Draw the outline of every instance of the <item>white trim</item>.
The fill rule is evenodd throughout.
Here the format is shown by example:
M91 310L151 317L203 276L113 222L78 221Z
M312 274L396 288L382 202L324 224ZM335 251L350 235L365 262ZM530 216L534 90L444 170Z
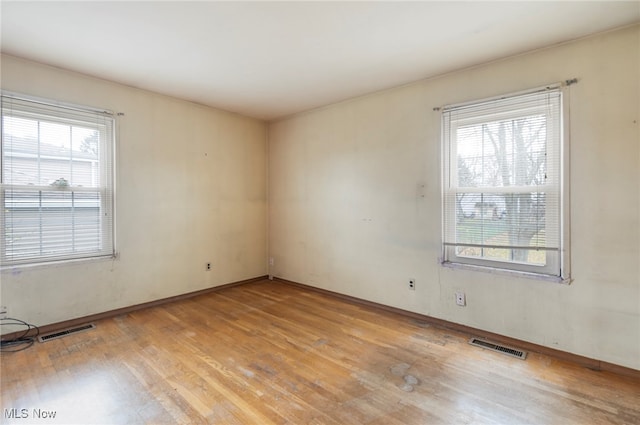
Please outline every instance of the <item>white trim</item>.
M99 181L93 181L93 186L59 186L0 183L0 191L4 205L4 194L24 192L29 193L50 194L55 192L72 193L89 193L97 195L97 221L93 221L89 233L75 224L76 215L73 211L69 216L71 222L68 226L68 245L60 244L66 250L47 248L46 243L58 242L55 234L43 242L43 225L43 219L64 217L57 209L51 213L47 212L39 212L40 222L23 229L17 233L18 237L39 232L39 239L28 240L13 253L8 249L12 236L3 232L0 247L0 269L74 262L102 258L113 258L115 254L115 201L114 197L115 183L115 117L112 112L101 109L71 104L40 98L2 91L2 117L9 116L21 117L38 122L59 122L67 126L88 126L100 133L99 159L86 162L98 163L100 172ZM5 207L0 212L0 222L5 223L9 212ZM40 160L50 155L40 156L38 148L38 154L32 157ZM2 150L9 141L5 140L3 133ZM5 157L3 151L1 160L3 169ZM28 213L33 209L29 206L23 209ZM90 244L87 240L84 236L90 236ZM19 205L14 211L21 211ZM81 236L76 238L76 232Z
M564 191L566 183L566 175L564 171L566 132L563 122L566 102L563 87L574 83L576 81L567 81L525 91L447 106L441 113L442 167L442 244L443 264L452 264L469 267L475 270L502 270L510 274L515 273L524 275L545 276L554 281L565 281L569 274L566 265L566 250L565 246L567 197ZM475 126L490 122L511 120L534 115L546 115L548 166L545 173L545 180L538 185L515 186L477 187L458 186L458 166L456 165L458 144L456 133L457 127L470 125ZM542 192L548 196L547 213L553 212L550 223L548 214L545 227L548 246L542 247L521 247L525 249L543 251L547 252L545 264L539 264L502 259L457 255L456 246L476 246L484 248L513 249L521 249L517 247L466 243L458 242L456 227L459 210L457 197L459 193L495 195L527 193ZM544 105L538 106L538 102L546 98ZM557 221L553 220L557 213ZM556 223L556 228L551 223Z
M444 261L440 261L441 266L447 268L457 270L467 270L481 272L498 275L512 276L517 277L551 282L570 285L574 281L570 278L540 273L529 272L511 269L499 268L481 265Z
M562 89L562 102L561 127L563 139L560 154L560 183L559 185L562 195L560 207L560 235L562 242L563 249L560 253L559 258L562 278L570 279L571 275L571 207L570 175L571 177L570 161L571 149L570 151L571 137L570 88L571 84L566 84Z

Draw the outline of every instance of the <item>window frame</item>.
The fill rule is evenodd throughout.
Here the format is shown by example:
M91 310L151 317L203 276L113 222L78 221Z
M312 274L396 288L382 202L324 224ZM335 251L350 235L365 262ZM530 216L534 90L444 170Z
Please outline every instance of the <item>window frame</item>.
M16 184L5 182L5 143L4 127L0 144L0 204L0 221L3 229L0 233L0 269L4 269L24 266L49 265L57 263L105 258L115 258L115 166L116 124L115 115L111 111L55 101L6 91L1 91L0 120L3 127L5 116L73 127L83 127L94 129L99 134L98 163L99 172L95 174L96 186L42 184ZM33 192L38 198L39 217L44 217L48 214L43 210L42 201L45 191L48 195L58 192L71 195L71 207L64 206L59 208L76 208L76 194L94 194L99 197L97 215L99 222L95 233L98 249L76 249L76 245L79 241L75 235L79 225L75 224L76 213L72 212L64 216L70 218L73 224L69 230L73 235L70 239L69 245L73 252L43 254L42 226L38 227L40 252L27 256L12 257L7 251L7 212L6 203L11 201L7 194L13 191ZM17 107L5 107L5 102L16 102ZM43 158L39 151L35 154L38 161ZM36 142L40 146L40 134Z
M442 182L442 253L441 262L444 266L465 268L496 273L518 274L523 276L570 283L569 252L569 214L567 174L568 166L568 146L569 138L567 109L568 95L565 84L556 84L535 89L438 108L441 112ZM490 195L508 193L538 193L552 194L557 200L557 211L558 225L552 231L557 233L558 243L557 249L541 248L547 251L544 265L458 255L457 250L457 236L453 236L455 242L450 242L450 233L457 234L456 227L457 208L455 202L451 203L450 199L455 199L458 193L474 193ZM549 170L548 178L543 185L531 186L495 186L467 187L458 185L457 147L456 131L459 127L511 120L540 114L548 115L545 121L547 134L545 138L546 150L555 138L557 142L553 148L557 163ZM544 92L557 93L557 116L550 119L544 106L509 107L509 100L518 105L517 100ZM449 111L465 108L478 108L482 113L454 120ZM497 112L488 112L482 107L492 104L496 105ZM547 123L556 123L558 128L550 128ZM555 131L553 138L548 136Z

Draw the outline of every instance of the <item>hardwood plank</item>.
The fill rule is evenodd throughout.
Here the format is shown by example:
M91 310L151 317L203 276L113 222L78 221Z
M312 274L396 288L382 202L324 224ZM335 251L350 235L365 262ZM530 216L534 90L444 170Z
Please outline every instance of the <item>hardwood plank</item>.
M625 375L636 379L640 379L640 370L633 369L599 360L578 355L497 334L468 326L443 320L413 312L357 298L347 295L330 291L275 277L274 280L312 291L330 295L348 302L371 307L382 310L396 313L413 318L421 322L439 327L472 335L476 337L481 337L511 346L516 346L522 349L543 354L562 360L579 364L590 369L607 371L622 375Z
M468 345L466 333L439 327L412 317L281 282L263 280L125 313L97 321L97 329L36 345L24 351L0 356L2 423L32 423L35 408L58 412L46 423L199 424L423 424L472 423L495 424L555 423L570 424L640 424L640 380L603 371L595 371L567 361L532 352L524 361ZM29 421L10 417L11 409L28 409Z

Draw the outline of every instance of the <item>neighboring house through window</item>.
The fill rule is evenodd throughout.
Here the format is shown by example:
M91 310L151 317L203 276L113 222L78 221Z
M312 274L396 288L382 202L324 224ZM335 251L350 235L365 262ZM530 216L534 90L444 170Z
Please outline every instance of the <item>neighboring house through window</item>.
M443 132L443 261L449 264L460 264L566 278L563 268L566 248L563 244L563 135L562 90L557 87L443 108L442 118Z
M113 167L114 121L110 113L70 106L13 95L2 94L2 148L1 197L2 201L0 259L3 266L38 263L114 255L113 230Z

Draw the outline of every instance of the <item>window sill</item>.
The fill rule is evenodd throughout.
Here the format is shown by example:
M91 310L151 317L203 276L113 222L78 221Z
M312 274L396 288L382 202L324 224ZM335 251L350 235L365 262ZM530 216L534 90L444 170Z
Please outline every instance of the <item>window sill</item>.
M444 261L441 265L447 268L462 270L468 270L500 275L531 279L563 284L570 284L573 280L570 278L566 278L558 276L514 270L467 264Z
M42 268L52 268L77 265L94 262L107 261L112 261L118 259L118 255L117 253L113 255L109 255L93 257L74 259L45 262L9 265L0 266L0 273L4 274L7 273L20 273L27 270L34 270Z

